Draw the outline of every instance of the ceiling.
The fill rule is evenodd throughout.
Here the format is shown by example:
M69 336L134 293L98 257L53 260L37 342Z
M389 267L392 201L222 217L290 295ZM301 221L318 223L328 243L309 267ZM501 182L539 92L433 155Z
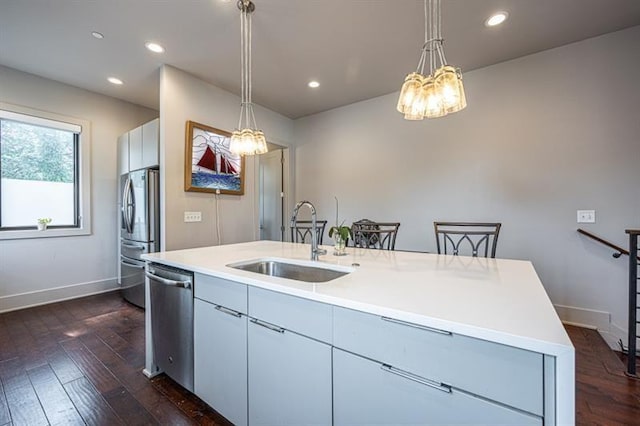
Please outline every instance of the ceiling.
M240 94L240 44L239 12L234 1L216 0L2 0L0 4L0 64L152 108L158 109L159 68L164 62L233 93ZM297 118L399 90L405 75L416 68L424 32L422 0L255 0L256 10L253 20L253 101L291 118ZM591 37L640 24L640 0L443 0L443 31L447 59L464 72ZM490 14L505 9L510 17L501 27L487 28L482 24ZM145 41L156 41L165 47L166 53L155 54L144 49ZM109 76L117 76L125 82L123 86L113 86L105 80ZM318 89L310 89L306 83L314 79L322 83ZM102 41L91 36L92 30L104 34Z

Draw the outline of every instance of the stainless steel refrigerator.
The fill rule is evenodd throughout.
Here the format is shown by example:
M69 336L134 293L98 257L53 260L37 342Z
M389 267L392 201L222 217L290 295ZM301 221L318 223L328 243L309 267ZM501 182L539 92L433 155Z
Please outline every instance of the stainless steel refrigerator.
M120 212L120 266L119 281L121 285L123 297L130 302L140 307L145 308L145 278L144 269L145 263L140 258L141 254L159 251L160 247L159 192L159 171L155 169L141 169L120 176L120 195L121 199Z

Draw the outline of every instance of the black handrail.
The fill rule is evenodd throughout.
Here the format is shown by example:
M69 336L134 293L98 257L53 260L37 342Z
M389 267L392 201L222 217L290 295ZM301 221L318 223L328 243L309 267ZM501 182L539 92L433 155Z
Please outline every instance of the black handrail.
M640 261L638 254L638 235L640 235L640 229L628 229L624 231L629 235L629 250L624 249L587 231L579 228L578 232L616 251L613 255L614 258L618 258L623 254L629 256L629 276L628 321L627 370L626 374L631 377L638 378L636 364L637 332L637 325L639 324L637 312L639 308L637 303L638 299L638 281L640 278L638 275L638 265ZM622 341L619 341L623 351Z
M636 260L638 256L638 235L640 235L640 230L636 229L628 229L625 231L629 236L629 293L628 346L627 375L637 378L636 363L637 323L638 325L637 316L638 304L637 306L638 290L637 286L639 278L638 275L638 261Z
M625 255L629 256L629 251L610 242L602 238L583 229L579 228L578 227L577 232L586 236L606 246L615 250L616 252L611 255L615 258L619 258L621 255ZM636 256L636 257L640 262L640 257Z

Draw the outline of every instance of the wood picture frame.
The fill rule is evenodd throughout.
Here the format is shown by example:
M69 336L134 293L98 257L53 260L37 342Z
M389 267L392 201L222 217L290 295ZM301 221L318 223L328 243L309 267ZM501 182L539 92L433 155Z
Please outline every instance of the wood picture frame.
M229 149L231 133L203 124L192 121L186 121L184 185L185 191L237 195L244 195L244 177L245 161L244 157L232 153Z

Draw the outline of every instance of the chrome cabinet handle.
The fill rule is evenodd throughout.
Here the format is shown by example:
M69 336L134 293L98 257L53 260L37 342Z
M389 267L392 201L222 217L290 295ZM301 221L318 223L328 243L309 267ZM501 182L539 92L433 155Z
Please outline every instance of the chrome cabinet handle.
M241 313L236 311L219 305L215 305L215 309L221 312L235 317L239 318L243 315Z
M441 391L447 393L451 393L452 391L450 386L445 384L433 381L396 368L386 364L382 364L380 367L383 371L394 374L407 379L418 383Z
M285 331L285 329L280 327L275 326L271 324L261 321L257 319L251 318L250 321L251 322L262 327L269 329L269 330L283 334Z
M447 335L451 336L452 334L450 331L442 330L426 326L411 323L383 316L381 319L385 321L397 324L411 327L440 334Z
M123 247L129 248L137 250L144 250L145 248L145 247L137 245L126 244L122 244Z
M140 265L133 263L125 261L127 260L121 259L121 263L122 263L128 266L140 269L144 269L145 268L144 264L142 265Z
M191 287L191 282L189 281L182 281L172 280L161 277L158 276L149 272L145 272L146 277L159 282L166 285L180 287L187 289Z

